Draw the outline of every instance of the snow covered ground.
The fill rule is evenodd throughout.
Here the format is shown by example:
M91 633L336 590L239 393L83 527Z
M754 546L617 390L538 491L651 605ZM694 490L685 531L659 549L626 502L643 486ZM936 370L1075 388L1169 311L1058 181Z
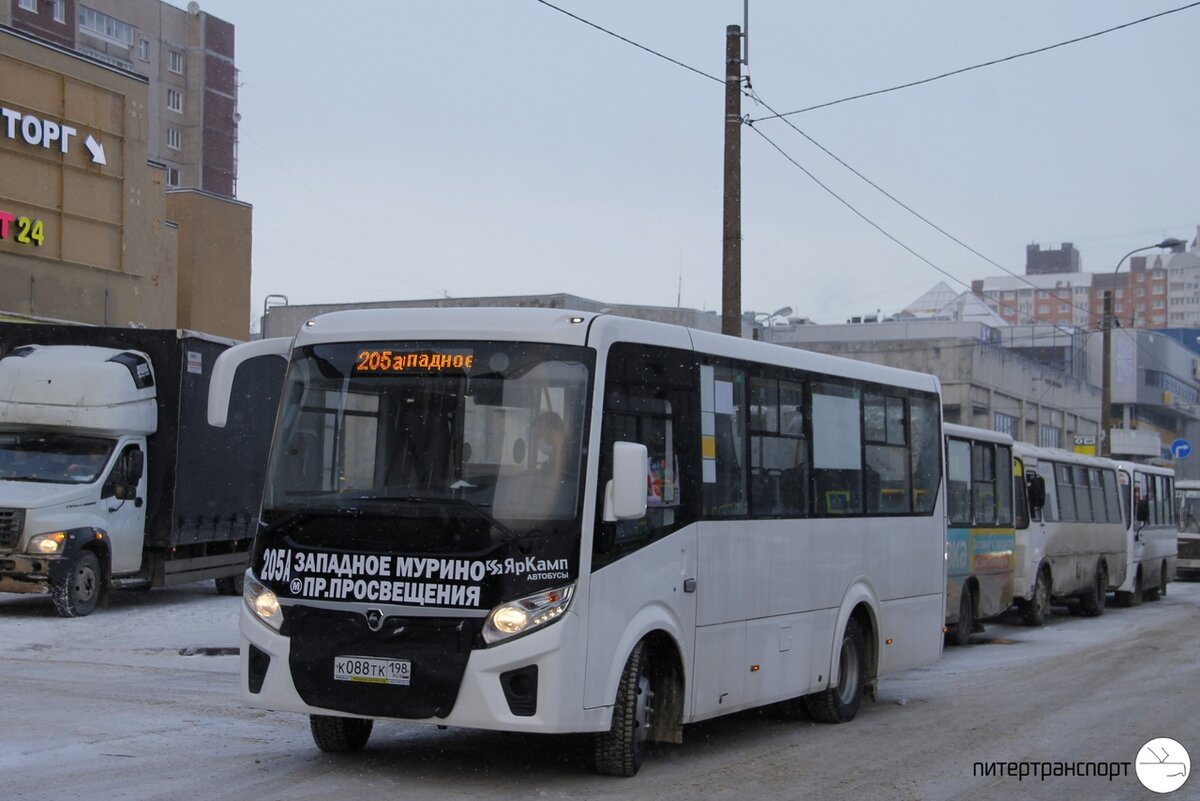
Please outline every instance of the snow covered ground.
M940 663L881 681L878 703L864 705L858 719L847 726L818 726L751 712L686 728L684 746L656 749L636 779L615 781L587 773L587 737L539 737L380 723L364 754L337 757L316 751L304 717L245 708L236 696L239 598L218 596L209 583L153 591L115 593L111 605L84 619L59 619L46 597L0 594L0 664L4 689L0 710L0 799L207 799L540 798L790 799L805 796L828 798L1152 798L1132 774L1120 780L1069 778L1045 781L972 776L977 761L1046 759L1129 761L1151 737L1173 737L1200 762L1200 583L1173 583L1167 599L1085 620L1059 610L1042 629L994 623L967 648L948 648ZM1200 798L1200 780L1192 779L1170 798Z

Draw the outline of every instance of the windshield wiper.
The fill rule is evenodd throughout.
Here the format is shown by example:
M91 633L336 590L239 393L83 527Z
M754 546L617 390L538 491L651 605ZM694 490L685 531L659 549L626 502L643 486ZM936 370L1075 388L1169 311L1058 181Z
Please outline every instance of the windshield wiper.
M510 528L498 520L481 505L467 499L458 497L434 496L408 495L404 496L356 496L356 500L365 500L404 501L412 503L420 503L443 504L457 506L464 506L473 511L488 523L496 528L509 540L517 539L519 535Z

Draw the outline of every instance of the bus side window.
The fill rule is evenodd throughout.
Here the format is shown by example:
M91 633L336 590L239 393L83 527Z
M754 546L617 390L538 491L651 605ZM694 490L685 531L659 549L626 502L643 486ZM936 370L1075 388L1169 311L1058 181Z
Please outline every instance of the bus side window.
M736 517L748 514L748 473L745 462L745 376L740 370L720 365L701 365L700 370L703 506L706 517Z
M826 382L814 385L812 393L813 467L815 497L817 514L821 516L862 513L862 478L861 405L858 388Z

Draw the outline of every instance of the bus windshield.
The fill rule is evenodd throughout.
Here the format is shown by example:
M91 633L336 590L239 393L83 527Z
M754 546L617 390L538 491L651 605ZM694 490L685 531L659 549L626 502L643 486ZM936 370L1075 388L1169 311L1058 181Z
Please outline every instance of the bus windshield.
M1200 489L1177 489L1176 494L1179 500L1179 530L1194 533L1200 533Z
M272 455L264 501L263 523L282 527L295 543L323 547L360 546L416 552L483 550L506 538L578 532L581 499L580 478L592 357L585 348L540 344L455 341L340 343L311 345L294 354ZM300 515L304 524L285 525ZM347 526L347 516L360 522Z

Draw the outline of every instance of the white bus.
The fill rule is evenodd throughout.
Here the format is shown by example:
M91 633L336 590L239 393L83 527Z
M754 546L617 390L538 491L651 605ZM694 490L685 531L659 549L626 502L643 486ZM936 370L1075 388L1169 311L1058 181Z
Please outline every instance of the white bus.
M1112 460L1015 442L1014 447L1014 474L1023 480L1017 482L1019 494L1028 495L1018 500L1018 507L1028 512L1018 514L1016 537L1015 599L1028 625L1041 625L1049 614L1051 601L1070 602L1085 616L1103 615L1108 591L1119 588L1126 578L1126 531L1118 487L1117 466Z
M1200 577L1200 480L1180 480L1175 482L1175 491L1177 502L1179 533L1177 559L1177 572L1179 576L1193 579Z
M1015 551L1014 511L1013 442L1010 436L999 432L945 423L947 508L948 513L946 570L947 580L947 625L949 642L958 645L967 645L971 633L983 630L981 619L997 616L1012 606Z
M940 387L931 376L646 321L561 310L413 309L350 311L316 317L291 340L251 342L231 350L216 367L209 419L218 426L226 415L232 372L244 357L275 351L290 358L241 620L241 693L252 706L309 714L314 741L324 751L353 751L365 746L374 718L530 733L594 732L595 769L616 776L636 773L647 742L681 743L684 724L776 702L793 702L819 721L849 721L883 674L936 661L941 656L945 588Z
M1117 589L1116 597L1121 606L1133 606L1145 600L1157 600L1167 592L1167 584L1175 577L1179 534L1174 497L1174 471L1164 467L1132 463L1119 463L1119 477L1126 530L1126 557L1128 566L1124 582Z

